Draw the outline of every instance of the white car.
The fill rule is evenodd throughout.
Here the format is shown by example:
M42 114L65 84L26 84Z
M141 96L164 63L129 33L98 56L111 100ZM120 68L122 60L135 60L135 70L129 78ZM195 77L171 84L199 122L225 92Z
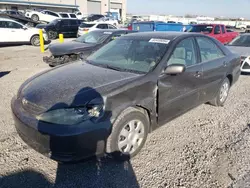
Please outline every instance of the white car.
M42 11L27 11L25 14L26 17L30 18L34 21L39 21L50 22L58 18L60 18L62 17L58 14L60 13L53 12L48 10L44 10Z
M33 45L34 46L40 46L39 29L35 28L31 28L24 25L16 21L9 19L4 18L0 18L0 44L4 45L9 44L26 44L28 43ZM43 32L43 37L45 42L47 42L49 41L46 32Z
M90 31L101 29L117 29L117 27L113 25L103 22L82 22L78 29L78 33L77 35L78 37L84 34L85 34Z

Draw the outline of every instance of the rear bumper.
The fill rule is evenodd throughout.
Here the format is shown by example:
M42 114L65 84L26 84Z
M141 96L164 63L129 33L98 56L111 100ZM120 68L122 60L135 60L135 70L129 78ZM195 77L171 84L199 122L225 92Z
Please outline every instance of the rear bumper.
M90 121L84 122L77 127L70 126L66 127L40 122L31 115L24 110L16 99L14 98L11 105L16 129L19 135L25 143L31 147L38 152L56 161L63 162L67 162L78 161L89 157L98 155L102 155L105 151L106 140L109 134L111 127L110 121L104 122L97 124Z

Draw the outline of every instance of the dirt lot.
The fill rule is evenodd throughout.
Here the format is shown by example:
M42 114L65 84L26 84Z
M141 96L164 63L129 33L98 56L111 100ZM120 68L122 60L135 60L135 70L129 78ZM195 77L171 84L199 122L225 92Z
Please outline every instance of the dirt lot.
M0 95L1 99L0 114L0 188L11 187L34 187L38 188L51 187L96 187L100 188L105 187L117 187L121 188L142 187L154 188L161 187L177 187L196 188L205 187L209 188L222 187L250 187L250 164L249 160L250 152L250 129L248 124L250 124L250 76L241 76L239 81L231 90L230 96L225 106L220 108L213 107L209 105L203 105L195 109L162 127L151 134L149 136L145 146L138 156L129 162L123 163L119 163L106 159L98 162L91 160L81 164L73 165L59 165L55 162L43 156L31 149L18 137L13 124L10 107L10 100L16 93L18 88L23 81L32 75L49 67L42 60L42 55L37 48L30 46L20 46L16 47L0 48L0 72L7 71L12 71L0 78Z

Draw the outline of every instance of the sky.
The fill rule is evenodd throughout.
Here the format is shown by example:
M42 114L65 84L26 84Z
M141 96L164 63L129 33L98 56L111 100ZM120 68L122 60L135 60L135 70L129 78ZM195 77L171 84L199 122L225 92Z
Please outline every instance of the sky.
M242 17L250 19L250 0L127 0L127 13L138 14L158 14L175 15L182 16L186 14L199 15L209 16L213 17L218 16L222 16L236 18Z

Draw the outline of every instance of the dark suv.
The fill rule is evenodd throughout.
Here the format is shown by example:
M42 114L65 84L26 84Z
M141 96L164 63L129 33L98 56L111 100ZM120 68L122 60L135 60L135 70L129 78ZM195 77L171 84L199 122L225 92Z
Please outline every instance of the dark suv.
M48 24L40 24L35 27L42 29L43 29L48 33L48 37L51 39L55 39L57 38L59 34L63 34L66 37L76 37L77 35L78 28L80 25L82 21L83 20L73 19L58 19L54 20Z

